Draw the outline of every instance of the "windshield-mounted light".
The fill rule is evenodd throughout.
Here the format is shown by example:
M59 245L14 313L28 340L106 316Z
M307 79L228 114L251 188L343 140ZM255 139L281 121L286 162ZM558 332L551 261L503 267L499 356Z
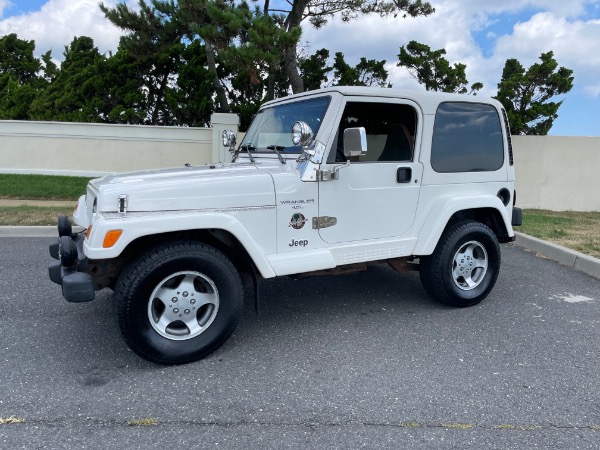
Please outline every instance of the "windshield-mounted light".
M308 124L302 121L298 121L293 124L292 131L292 141L294 145L300 145L304 146L308 144L311 140L313 136L312 130Z
M236 137L235 133L231 130L224 130L222 133L222 142L224 147L227 147L231 148L235 147L236 141Z

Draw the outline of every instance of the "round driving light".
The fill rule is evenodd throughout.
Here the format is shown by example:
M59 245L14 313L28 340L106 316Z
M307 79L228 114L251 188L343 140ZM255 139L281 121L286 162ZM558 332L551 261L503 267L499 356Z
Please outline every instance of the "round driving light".
M293 125L292 132L292 141L294 145L299 145L301 141L302 129L301 123L296 121Z
M228 147L235 146L236 142L236 137L235 133L231 130L224 130L222 133L222 140L223 146Z
M72 234L72 227L70 222L68 218L64 215L60 215L58 218L58 232L59 236L66 236L70 237Z
M292 141L294 145L300 145L304 146L308 144L311 140L313 136L312 130L308 124L302 121L298 121L293 124L292 131Z

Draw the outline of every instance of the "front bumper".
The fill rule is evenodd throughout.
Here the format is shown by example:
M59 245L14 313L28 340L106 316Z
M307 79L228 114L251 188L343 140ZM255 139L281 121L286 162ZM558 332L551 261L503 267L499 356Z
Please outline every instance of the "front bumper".
M50 255L53 259L49 263L48 268L50 280L62 286L62 294L65 299L70 302L87 302L95 299L95 291L92 276L86 272L88 265L88 261L83 252L83 243L85 239L85 233L71 233L69 224L68 230L65 230L64 224L67 217L62 216L59 220L59 237L56 242L50 244L49 249Z

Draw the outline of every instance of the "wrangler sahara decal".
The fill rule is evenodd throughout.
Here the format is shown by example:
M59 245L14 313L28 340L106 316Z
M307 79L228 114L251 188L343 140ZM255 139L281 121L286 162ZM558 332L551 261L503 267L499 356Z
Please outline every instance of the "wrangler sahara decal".
M294 213L290 221L290 222L289 226L293 228L298 230L303 228L307 220L303 214L299 213Z

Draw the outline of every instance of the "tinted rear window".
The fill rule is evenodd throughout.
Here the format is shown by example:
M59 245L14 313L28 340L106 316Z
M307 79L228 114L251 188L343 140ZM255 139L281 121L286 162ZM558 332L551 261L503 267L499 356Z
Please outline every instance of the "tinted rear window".
M450 102L440 104L436 113L431 153L431 165L436 172L458 172L495 171L502 167L504 159L503 141L500 120L497 111L493 106L486 104Z

